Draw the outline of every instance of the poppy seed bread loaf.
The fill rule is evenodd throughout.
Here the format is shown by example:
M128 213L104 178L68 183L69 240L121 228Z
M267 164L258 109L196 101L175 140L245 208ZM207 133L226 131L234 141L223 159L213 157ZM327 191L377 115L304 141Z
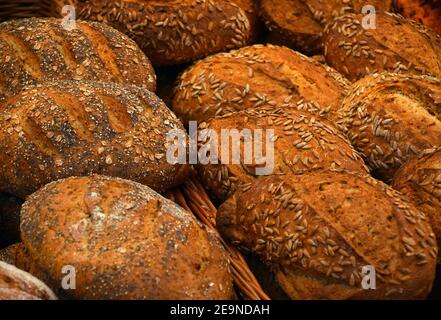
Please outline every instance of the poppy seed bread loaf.
M245 191L239 190L218 209L217 225L222 235L243 249L257 254L266 264L272 268L278 282L291 299L424 299L430 292L435 276L437 249L436 240L427 217L410 203L402 195L386 185L372 178L343 172L317 170L299 175L272 177L258 181ZM372 276L376 279L375 290L366 289L366 285L372 285ZM370 272L362 271L368 265Z
M47 278L46 283L62 297L81 299L173 299L231 299L235 297L226 253L216 235L197 221L193 215L145 186L131 181L100 176L76 177L51 183L29 197L23 207L22 213L21 231L23 243L33 261ZM66 265L74 267L76 276L76 290L67 290L61 289L62 269Z
M115 84L83 81L62 81L29 87L0 107L0 190L22 197L28 195L47 183L66 177L87 175L95 173L130 179L147 185L160 192L180 184L188 177L189 165L169 164L166 155L168 146L167 133L172 130L185 131L181 123L176 117L155 94L140 88Z
M0 101L10 97L19 92L23 87L44 81L67 80L91 80L112 82L133 85L153 91L156 87L156 77L150 61L133 41L123 34L112 28L101 23L77 21L74 29L63 28L62 19L46 18L30 18L4 22L0 24Z

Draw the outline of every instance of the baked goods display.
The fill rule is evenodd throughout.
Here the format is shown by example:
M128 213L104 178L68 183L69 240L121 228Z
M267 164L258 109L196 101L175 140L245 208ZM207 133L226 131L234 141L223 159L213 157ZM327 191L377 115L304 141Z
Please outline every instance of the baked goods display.
M356 149L362 153L371 170L382 179L389 181L400 166L410 158L420 154L423 150L441 144L441 81L435 78L424 76L389 74L382 73L368 76L353 84L343 102L338 121Z
M230 299L234 297L231 277L228 271L228 259L217 237L200 224L192 215L147 187L130 181L100 176L72 178L49 184L28 198L23 206L21 228L23 243L32 258L48 278L47 283L62 296L69 296L80 299ZM73 266L76 271L77 286L75 290L64 290L60 287L63 265Z
M324 32L324 53L327 63L349 79L355 81L371 73L386 71L397 73L416 74L430 74L441 78L441 66L439 62L441 58L441 36L433 31L419 24L392 13L376 13L375 27L362 25L366 16L359 14L350 14L339 17L328 24Z
M441 11L440 2L436 3L437 0L394 0L395 10L399 13L405 17L413 20L425 25L440 34L441 34Z
M68 29L63 26L63 20L50 18L32 18L4 22L0 24L0 102L16 94L25 86L35 84L39 82L53 80L95 80L134 85L143 88L154 91L156 87L156 81L154 71L149 60L134 42L125 35L101 23L77 21L75 29Z
M256 45L243 48L236 51L214 55L193 65L184 72L178 81L172 103L172 110L186 123L191 120L202 122L214 117L262 106L279 106L285 108L294 108L315 113L319 116L332 118L339 107L349 83L346 79L333 69L299 53L284 47L269 45Z
M374 6L377 11L388 11L391 7L392 0L329 0L325 1L319 0L261 0L260 14L269 32L268 36L268 40L272 43L289 46L294 49L310 54L321 52L323 45L321 39L324 27L334 18L343 14L351 12L360 13L365 5Z
M218 52L240 47L249 43L255 31L254 0L202 0L153 1L110 0L89 0L78 2L80 19L99 21L110 25L133 38L150 58L155 66L166 65L171 65L193 61L199 58Z
M428 216L433 230L438 239L438 247L441 247L441 146L435 148L426 150L417 157L409 161L398 170L394 177L392 186L406 196L423 212ZM438 255L438 262L441 261Z
M255 148L261 151L261 158L255 157L248 161L245 157L246 142L248 138L243 135L240 139L240 159L235 163L232 158L237 152L237 146L234 142L224 145L225 141L219 139L215 142L209 134L205 138L203 133L199 143L201 154L209 144L211 153L212 144L216 147L218 160L216 163L202 164L198 165L201 180L208 190L221 201L225 200L237 189L247 190L254 181L262 175L269 175L258 173L259 169L269 169L272 175L277 175L320 168L340 168L367 174L368 170L360 156L353 148L345 136L336 129L330 121L318 119L314 114L302 111L285 109L281 107L259 107L213 119L207 123L202 123L199 128L215 131L218 137L222 136L222 130L233 129L243 133L247 130L254 133L257 129L263 130L261 142ZM272 137L268 130L273 130ZM224 153L225 149L229 150L228 154ZM273 149L268 147L273 143ZM270 155L272 149L274 154Z
M189 174L189 165L169 164L166 158L167 146L166 134L171 130L180 130L184 133L184 128L176 117L154 93L137 87L122 86L117 84L81 81L63 81L52 83L46 83L27 88L1 107L0 122L0 190L22 197L27 196L45 184L62 178L97 173L131 179L145 184L159 191L164 191L183 182Z
M318 170L299 175L288 175L268 178L255 183L247 190L239 190L219 208L217 219L218 227L224 236L241 247L256 254L273 269L278 283L292 299L423 299L429 294L435 275L437 249L435 236L425 215L417 209L400 194L384 184L369 177L342 172ZM364 274L363 267L369 265L376 269L376 290L365 290L362 285Z

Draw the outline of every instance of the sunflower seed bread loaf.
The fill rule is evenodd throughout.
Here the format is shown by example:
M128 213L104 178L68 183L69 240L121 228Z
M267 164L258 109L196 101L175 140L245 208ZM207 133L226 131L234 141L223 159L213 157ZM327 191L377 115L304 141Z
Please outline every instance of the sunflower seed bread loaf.
M409 159L419 154L424 150L441 144L441 80L427 76L403 75L382 73L368 76L358 82L354 83L343 102L339 117L338 123L347 134L353 145L364 157L368 165L375 175L387 181L391 179L399 167Z
M228 1L224 0L183 0L171 1L90 0L78 2L79 18L86 20L93 20L103 22L112 26L133 38L150 58L155 66L179 64L192 61L217 52L229 50L246 45L251 39L253 32L247 13L253 16L254 6L253 0Z
M0 107L0 176L0 190L22 197L29 195L40 187L52 181L71 176L80 176L96 173L130 179L147 185L160 192L164 191L183 182L189 174L189 165L169 164L166 159L167 143L167 133L171 130L179 130L185 132L183 125L156 95L144 89L114 84L83 81L61 81L52 83L47 83L28 88Z
M356 175L344 172L316 170L299 175L288 175L261 180L252 185L247 191L238 191L218 209L217 225L222 235L243 249L255 253L272 268L278 282L291 299L423 299L429 294L435 275L437 249L435 237L425 215L419 211L400 194L384 184L367 176ZM362 282L367 272L362 272L365 266L375 270L376 290L363 289Z
M345 76L350 80L354 81L372 73L384 71L409 74L430 74L437 77L441 77L441 36L420 24L391 13L376 13L376 29L366 29L362 26L364 15L349 14L337 18L332 22L328 24L324 32L325 54L327 63Z
M227 53L217 54L199 62L185 71L178 81L172 104L173 111L186 123L191 120L202 122L214 117L219 116L246 109L262 106L277 106L305 110L316 113L320 116L332 118L334 114L338 109L349 84L347 80L334 70L312 59L285 47L269 45L255 45Z
M0 101L10 97L19 92L23 87L44 81L65 80L92 80L112 82L133 85L153 91L156 87L156 77L153 69L148 59L134 42L123 34L110 27L100 23L76 21L76 27L71 30L64 28L60 19L48 18L30 18L4 22L0 24Z
M373 5L379 11L387 11L390 9L392 0L325 0L261 0L260 14L269 32L268 39L271 43L285 45L305 53L310 54L318 53L322 51L322 45L321 38L324 26L335 17L348 12L361 13L364 5Z
M438 241L438 247L441 247L441 147L440 146L424 151L421 155L409 161L398 170L394 177L392 187L408 197L418 208L428 216L433 230L437 237ZM438 262L441 262L439 255Z
M197 165L201 180L208 190L220 200L226 200L236 189L247 190L256 179L263 175L280 175L319 168L341 168L365 174L369 172L360 156L353 148L345 136L338 131L331 122L317 117L307 112L295 110L290 111L280 107L261 107L246 110L214 119L200 125L201 135L199 142L199 151L202 155L208 147L210 152L213 145L217 152L218 161ZM237 130L241 136L239 142L231 138L232 143L225 145L222 139L223 131L230 129ZM250 138L243 136L247 130L251 133L251 141L254 145L254 156L248 161L245 156L245 141L250 141ZM238 154L235 143L241 144L240 155L235 163L232 157ZM216 133L218 141L213 141L210 131ZM229 154L224 154L222 150L229 150ZM261 140L257 134L261 130ZM272 136L269 130L273 130ZM250 146L246 150L251 150Z
M235 297L226 253L216 235L202 224L190 213L156 193L150 188L131 181L100 176L76 177L51 183L29 197L23 207L21 227L23 243L33 261L47 277L46 283L61 297L80 299L231 299ZM64 265L74 266L76 273L76 290L63 290L60 286L63 275L61 271Z
M57 298L51 290L46 285L36 278L29 274L7 263L0 261L0 300L56 300Z

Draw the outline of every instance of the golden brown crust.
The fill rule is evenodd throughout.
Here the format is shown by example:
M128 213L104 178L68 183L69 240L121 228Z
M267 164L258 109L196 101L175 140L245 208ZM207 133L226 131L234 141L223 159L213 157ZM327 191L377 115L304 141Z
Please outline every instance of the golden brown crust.
M133 85L153 91L156 89L156 77L153 69L148 59L134 42L123 34L103 24L92 22L76 21L76 29L68 30L62 27L62 20L50 18L31 18L5 22L0 25L0 101L19 92L23 87L43 81L66 80L91 80L112 82Z
M441 144L441 83L438 79L426 76L404 75L382 73L384 74L374 74L354 83L343 103L338 123L343 127L355 148L363 154L369 167L383 179L391 180L395 172L404 162L426 149Z
M180 78L176 88L172 104L173 111L186 123L191 120L205 121L213 117L260 106L276 106L304 110L316 113L320 116L333 118L334 114L339 108L349 82L337 72L331 68L288 48L269 45L255 45L227 53L217 54L197 63L185 71Z
M109 24L117 29L133 38L150 58L155 66L178 64L195 60L214 53L240 47L248 44L252 36L252 29L246 13L236 2L223 0L189 0L167 1L96 0L90 0L79 4L79 15L81 19L100 21ZM241 0L241 4L245 10L250 10L251 0Z
M289 175L259 180L247 192L239 191L223 204L218 211L217 224L222 234L245 250L258 254L276 273L278 282L292 299L423 299L429 294L435 275L437 249L435 237L425 215L420 212L401 195L386 185L367 176L360 176L344 172L316 170L299 175ZM362 288L362 266L371 265L376 269L376 290L366 290Z
M406 196L422 211L429 217L432 228L438 240L438 247L441 247L441 147L439 147L427 150L417 157L409 161L399 169L394 177L392 186ZM441 262L439 255L438 262Z
M19 229L20 211L23 201L20 199L10 195L0 193L0 245L10 244L19 241Z
M441 34L441 7L433 2L425 0L394 0L394 8L397 13L399 13L405 17L416 21L423 24L428 27Z
M0 300L55 300L57 299L53 292L41 281L29 274L7 263L0 261Z
M180 184L188 177L189 165L168 164L166 154L168 145L166 137L169 130L180 130L185 132L181 123L156 95L146 90L131 86L123 86L116 84L81 81L60 81L27 88L4 105L0 120L0 190L23 197L35 191L46 183L74 175L87 175L97 173L131 179L147 185L160 192Z
M219 140L217 144L218 160L217 164L199 164L198 168L202 181L209 191L220 200L224 200L237 189L247 190L252 182L258 178L257 168L271 167L270 155L266 154L267 140L271 138L265 132L270 129L274 130L274 159L272 175L281 175L293 172L318 168L341 168L366 174L368 171L360 156L352 147L346 137L341 134L330 122L324 119L320 120L315 116L307 112L286 109L275 107L261 107L246 110L214 119L206 123L201 124L200 129L207 128L216 132ZM240 164L234 164L231 158L231 154L235 153L232 146L234 142L227 146L223 145L221 141L222 131L226 129L236 129L241 133L245 129L249 129L253 135L256 129L263 129L262 154L263 159L254 158L252 163L246 162L245 154L243 150L245 143L241 143ZM212 143L211 138L206 142L201 139L199 146L201 150ZM226 155L221 152L223 148L230 150L230 159L226 159ZM257 138L252 143L261 143Z
M47 282L55 291L61 291L63 296L79 299L230 299L234 296L228 260L225 251L216 235L205 227L191 214L147 187L131 181L100 176L70 178L49 184L31 196L23 206L21 228L23 242L30 256L51 281ZM62 273L60 272L65 265L73 266L76 271L76 290L63 291L60 287Z
M336 19L327 26L324 33L325 55L328 64L333 67L351 80L355 81L369 74L385 70L396 73L417 74L430 74L441 77L441 36L417 23L392 13L376 13L376 29L365 30L361 23L365 16L351 14L342 16Z
M351 12L360 13L364 5L374 5L378 11L386 11L390 9L392 0L330 0L261 0L261 15L269 31L269 41L276 44L285 45L300 51L310 54L314 54L322 51L322 45L321 38L324 26L334 18L344 13Z

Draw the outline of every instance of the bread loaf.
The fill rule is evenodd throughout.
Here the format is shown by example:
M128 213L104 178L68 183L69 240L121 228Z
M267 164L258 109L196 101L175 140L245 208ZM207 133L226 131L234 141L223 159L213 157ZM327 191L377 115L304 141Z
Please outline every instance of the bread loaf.
M184 128L177 118L156 95L146 90L131 86L83 81L62 81L30 87L4 104L0 113L0 190L22 197L35 191L46 183L70 176L79 176L97 173L131 179L147 185L160 192L180 184L188 177L189 165L169 164L166 155L168 144L166 137L169 130L180 130L185 133Z
M343 103L340 113L341 120L337 121L347 130L348 136L355 148L363 154L368 165L375 174L387 181L391 179L398 168L406 161L428 148L441 144L441 80L425 76L387 74L374 74L354 83Z
M13 265L17 267L17 263L18 257L24 250L23 244L20 242L9 246L0 250L0 261ZM21 268L19 268L23 270L25 269Z
M110 27L100 23L76 21L76 29L69 30L63 27L62 20L50 18L31 18L5 22L0 24L0 100L10 97L19 92L24 86L43 81L64 80L96 80L128 84L154 91L156 86L156 81L154 71L148 59L134 42L126 36Z
M277 106L305 110L316 113L320 116L332 118L334 114L339 108L346 89L348 85L348 81L334 70L314 60L287 48L269 45L256 45L227 53L215 55L199 62L185 71L178 82L172 104L173 111L186 123L191 120L204 121L214 117L242 110L260 106Z
M418 157L407 162L395 175L392 186L405 195L423 212L428 216L433 230L437 237L438 241L438 247L441 247L441 146L427 150ZM438 263L441 260L438 255Z
M423 299L429 294L435 275L437 249L435 237L425 215L419 211L400 194L384 184L369 177L334 171L317 170L300 175L288 175L259 180L246 191L239 190L218 209L217 225L222 235L245 250L255 253L275 272L277 281L292 299ZM376 280L376 290L362 288L366 275L374 275ZM370 272L363 271L363 266L370 266ZM365 285L373 282L365 281Z
M436 4L433 2L425 0L394 0L394 7L395 11L399 13L405 17L416 21L423 24L432 29L441 35L441 9L440 4Z
M29 274L7 263L0 261L0 300L55 300L57 299L53 292L41 281Z
M269 42L284 45L309 54L317 53L322 51L322 47L321 36L325 25L334 18L344 13L350 12L361 13L364 5L374 5L377 11L386 11L390 9L392 0L347 0L343 1L339 0L267 0L261 0L261 15L269 31Z
M0 193L0 247L19 241L19 227L20 211L23 201L20 199L10 195Z
M261 107L246 110L236 113L213 119L207 123L201 123L200 130L207 129L216 133L219 141L213 141L208 134L206 139L202 130L200 135L199 148L201 155L207 146L216 146L218 161L211 163L198 165L198 170L202 181L209 191L220 200L225 200L237 189L247 190L254 181L261 175L281 175L297 171L310 170L316 168L341 168L366 174L368 171L360 156L352 147L346 137L335 128L332 123L324 119L320 120L315 116L307 112L295 110L290 111L279 107ZM262 154L260 159L255 153L250 161L246 159L245 142L247 138L243 136L246 130L250 131L255 152L257 148ZM222 140L223 130L234 129L242 136L240 142L233 139L226 145ZM232 155L237 156L238 152L240 163L233 163ZM262 130L262 140L256 136L258 130ZM268 169L268 173L256 171L258 169ZM229 150L229 154L224 154L222 150ZM272 138L269 130L274 130ZM272 149L271 142L275 143ZM270 159L272 154L275 159Z
M216 52L224 51L246 45L252 37L253 31L245 10L252 16L253 0L228 1L224 0L187 0L165 1L99 0L87 0L79 3L79 18L86 20L93 20L103 22L112 26L133 38L150 58L155 66L178 64L195 60Z
M226 253L216 235L199 223L193 215L156 193L148 187L126 180L96 176L91 177L71 178L51 183L29 197L22 210L21 230L23 242L31 258L49 278L48 284L63 297L82 299L232 299L234 294ZM62 269L66 264L76 269L76 290L65 290L60 288Z
M362 22L365 16L352 14L339 17L329 24L324 32L325 54L327 63L349 79L354 81L374 72L388 71L396 73L417 74L430 74L441 78L441 36L419 24L395 14L387 13L376 13L376 29L365 29Z

